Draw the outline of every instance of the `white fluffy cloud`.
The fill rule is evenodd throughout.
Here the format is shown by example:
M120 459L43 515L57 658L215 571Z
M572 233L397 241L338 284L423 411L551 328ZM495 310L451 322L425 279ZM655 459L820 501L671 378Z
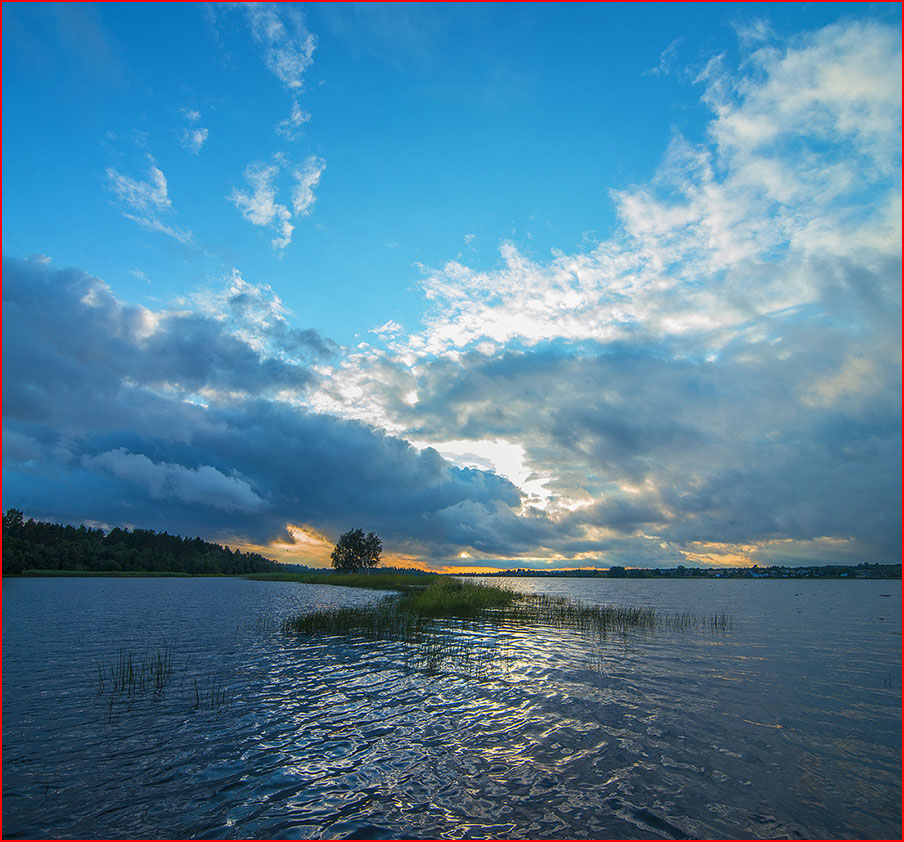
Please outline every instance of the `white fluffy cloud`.
M835 25L780 46L761 47L748 57L741 72L731 72L715 61L698 77L704 100L715 112L705 140L696 144L676 135L651 183L611 192L620 220L619 231L587 253L555 254L550 261L528 257L513 243L502 244L498 268L480 272L457 260L425 272L424 291L433 308L425 330L409 339L410 352L436 354L486 343L497 348L515 340L532 344L554 339L612 341L647 332L655 336L697 334L716 347L758 319L814 303L822 293L817 278L794 267L817 255L849 258L866 252L894 254L900 243L900 48L896 32L877 24Z
M82 459L84 467L91 469L100 469L145 490L148 496L154 499L171 498L190 504L200 504L228 511L251 512L259 509L266 503L253 490L248 482L237 476L228 476L210 465L204 465L194 468L172 463L158 463L141 454L131 453L122 447Z

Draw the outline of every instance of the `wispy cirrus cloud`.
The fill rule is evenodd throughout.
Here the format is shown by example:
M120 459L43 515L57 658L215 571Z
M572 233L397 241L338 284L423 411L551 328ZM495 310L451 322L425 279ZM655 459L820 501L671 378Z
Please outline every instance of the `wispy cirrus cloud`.
M650 68L643 72L643 76L660 76L667 75L672 71L678 47L684 39L682 35L671 41L666 48L662 51L658 65Z
M149 168L147 180L140 180L126 175L111 167L106 170L107 179L106 188L119 199L122 215L146 229L166 234L185 244L192 242L192 233L164 223L160 217L172 211L172 203L168 195L167 181L152 155L147 155Z
M279 122L276 127L276 133L289 140L294 140L297 136L302 126L310 120L311 115L303 110L297 100L292 105L289 116L285 119Z
M185 148L193 154L197 155L201 150L208 137L208 129L202 127L182 129L180 133L180 141L184 148Z
M306 216L310 214L316 199L315 190L326 167L325 160L314 155L308 157L302 165L293 170L293 177L295 182L292 193L293 210L296 215Z

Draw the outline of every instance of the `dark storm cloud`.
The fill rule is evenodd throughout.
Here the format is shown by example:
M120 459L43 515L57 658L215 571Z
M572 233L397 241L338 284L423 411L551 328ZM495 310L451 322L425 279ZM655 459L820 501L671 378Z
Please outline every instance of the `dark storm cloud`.
M453 467L432 449L421 450L364 424L312 413L269 399L275 389L300 389L314 380L308 368L263 355L220 321L195 314L152 313L122 305L101 282L77 270L57 270L33 261L4 261L4 308L5 502L40 517L122 523L208 535L239 535L263 543L283 534L287 523L309 523L330 534L360 523L380 532L391 546L427 551L460 544L463 535L500 550L492 523L520 504L519 491L508 481L488 472ZM189 398L208 389L240 392L204 406ZM286 334L290 342L330 350L300 330Z
M264 394L283 388L300 388L315 380L309 368L259 353L241 338L229 332L227 323L203 315L175 313L153 314L144 309L122 305L103 283L77 270L53 270L39 263L4 259L4 372L10 375L4 389L5 411L16 418L20 413L45 418L91 415L95 402L78 397L82 390L111 397L132 386L166 387L190 394L204 388L237 391L251 395Z

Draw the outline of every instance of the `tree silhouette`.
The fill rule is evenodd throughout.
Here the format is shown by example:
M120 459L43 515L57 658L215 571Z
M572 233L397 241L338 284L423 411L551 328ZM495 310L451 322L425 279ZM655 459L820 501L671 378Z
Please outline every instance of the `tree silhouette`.
M381 559L382 543L379 537L371 531L366 537L361 529L353 529L341 535L330 556L333 567L341 571L348 572L371 567L378 565Z

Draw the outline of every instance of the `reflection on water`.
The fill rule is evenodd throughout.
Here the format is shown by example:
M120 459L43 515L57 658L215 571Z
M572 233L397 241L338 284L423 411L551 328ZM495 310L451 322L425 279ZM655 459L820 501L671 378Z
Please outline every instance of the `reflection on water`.
M5 837L400 838L895 837L900 831L900 582L678 582L515 579L507 584L599 602L650 606L669 611L727 612L736 623L727 635L698 629L611 637L603 643L553 629L471 628L488 660L480 678L462 675L453 661L437 673L415 668L403 643L287 637L278 630L281 619L312 607L366 603L382 596L357 590L238 580L21 579L4 581L3 806ZM99 686L98 671L131 654L136 664L169 650L172 671L162 690L118 692Z

